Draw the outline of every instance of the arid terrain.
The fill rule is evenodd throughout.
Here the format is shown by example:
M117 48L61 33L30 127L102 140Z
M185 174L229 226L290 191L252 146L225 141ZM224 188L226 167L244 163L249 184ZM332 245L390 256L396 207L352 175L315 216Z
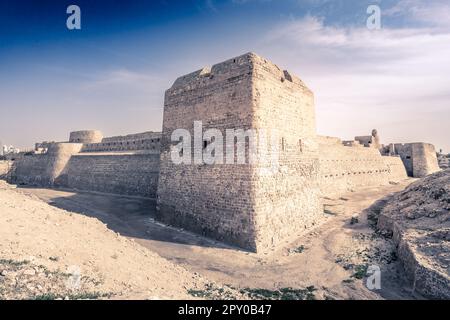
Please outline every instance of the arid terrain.
M398 247L398 255L403 262L406 270L416 290L421 292L432 298L439 299L450 299L450 170L445 170L431 175L412 184L403 191L397 194L393 198L382 210L378 222L378 226L381 230L392 234L393 239Z
M68 299L117 298L140 299L181 299L190 297L189 290L202 289L207 283L203 278L162 258L157 254L135 243L133 239L126 238L110 230L96 219L58 209L49 205L30 194L25 194L0 180L0 299L53 299L64 298Z
M286 244L274 251L263 254L255 254L221 244L185 231L160 224L152 218L155 209L153 200L104 194L32 188L16 188L1 181L0 198L0 294L2 298L116 298L134 299L212 298L351 299L400 299L423 298L412 287L397 256L394 240L375 230L377 216L395 192L401 191L415 179L409 179L399 183L377 188L367 188L336 199L326 198L323 221L306 234L300 235L295 242ZM381 290L370 290L365 286L366 271L371 264L381 268Z

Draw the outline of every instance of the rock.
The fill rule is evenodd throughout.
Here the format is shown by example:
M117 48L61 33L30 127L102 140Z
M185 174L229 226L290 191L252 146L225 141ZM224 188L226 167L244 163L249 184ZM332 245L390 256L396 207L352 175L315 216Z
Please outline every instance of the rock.
M37 289L31 284L29 284L26 286L29 291L34 291Z
M5 276L6 277L10 279L15 279L17 275L17 272L8 271L4 270L6 271Z
M415 290L426 297L433 299L450 299L450 275L449 271L450 253L450 214L449 210L450 188L450 170L445 170L428 176L413 183L402 192L393 196L381 211L378 225L382 230L389 231L393 236L394 244L398 247L397 254L399 259L403 264L410 279L414 279Z
M421 217L425 216L425 212L424 214L423 210L416 210L418 209L406 212L405 216L407 219L414 220Z
M431 233L430 235L435 238L447 241L450 241L450 228L442 228L444 229L437 230Z
M34 269L28 269L23 272L24 275L33 276L37 273L36 272Z

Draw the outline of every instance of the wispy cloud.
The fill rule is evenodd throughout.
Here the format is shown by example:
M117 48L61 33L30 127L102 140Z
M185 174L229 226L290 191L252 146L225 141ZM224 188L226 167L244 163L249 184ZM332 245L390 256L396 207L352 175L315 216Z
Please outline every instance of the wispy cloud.
M319 132L347 137L366 132L374 126L391 141L427 140L450 150L450 144L446 133L450 117L450 88L447 77L450 73L450 31L438 26L430 26L418 28L386 28L372 31L362 27L327 26L320 17L307 16L280 24L267 33L262 47L271 48L268 52L274 61L282 61L284 65L291 66L312 88L316 96Z
M84 84L84 88L91 89L106 88L110 88L116 86L125 87L132 87L136 89L145 89L147 90L158 86L158 82L162 79L159 76L148 73L142 73L134 71L127 69L115 69L113 70L109 70L95 75L88 81Z
M446 28L450 28L450 5L447 1L437 0L422 1L418 0L400 0L393 6L383 11L383 14L392 17L405 17L411 20L411 22L418 22L428 26Z
M199 9L204 10L206 10L215 13L219 12L219 11L216 4L214 0L203 0L203 4L199 6Z

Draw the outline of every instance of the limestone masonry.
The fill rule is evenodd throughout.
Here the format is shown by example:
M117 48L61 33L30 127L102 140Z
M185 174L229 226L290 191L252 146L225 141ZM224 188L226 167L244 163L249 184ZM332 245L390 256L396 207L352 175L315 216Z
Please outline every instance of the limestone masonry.
M318 222L323 214L322 196L335 195L367 185L376 186L400 180L409 176L422 177L439 170L434 145L423 143L381 145L376 129L369 136L359 136L350 141L342 141L338 138L321 136L316 134L314 99L313 94L299 78L261 57L249 53L178 78L165 95L162 133L148 132L115 137L103 137L101 132L94 130L70 132L69 142L45 142L36 144L36 152L9 163L0 165L0 174L14 183L52 187L60 187L148 197L157 199L158 218L165 223L185 228L199 234L254 251L261 251L288 240ZM175 164L171 159L172 147L171 135L175 129L186 129L194 136L193 123L202 120L203 130L218 129L224 137L227 129L277 130L279 137L276 170L268 174L263 163L226 164ZM192 153L201 152L210 141L190 146ZM236 138L231 141L236 147L243 143L248 153L248 144ZM229 153L235 150L226 148L224 158Z

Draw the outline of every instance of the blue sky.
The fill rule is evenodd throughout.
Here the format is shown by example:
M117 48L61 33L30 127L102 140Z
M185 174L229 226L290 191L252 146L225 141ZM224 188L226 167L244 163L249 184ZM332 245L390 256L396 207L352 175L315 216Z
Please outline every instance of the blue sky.
M377 128L383 142L427 141L450 153L448 134L450 114L450 5L445 0L371 0L271 0L99 1L60 1L56 0L24 1L1 0L0 8L0 142L29 148L38 140L67 140L69 130L100 128L106 136L161 129L164 92L178 76L252 50L300 76L315 93L318 130L319 134L338 136L345 139L370 132L372 128ZM70 31L66 27L66 7L76 3L81 9L81 30ZM378 3L381 9L382 30L366 29L367 6Z

